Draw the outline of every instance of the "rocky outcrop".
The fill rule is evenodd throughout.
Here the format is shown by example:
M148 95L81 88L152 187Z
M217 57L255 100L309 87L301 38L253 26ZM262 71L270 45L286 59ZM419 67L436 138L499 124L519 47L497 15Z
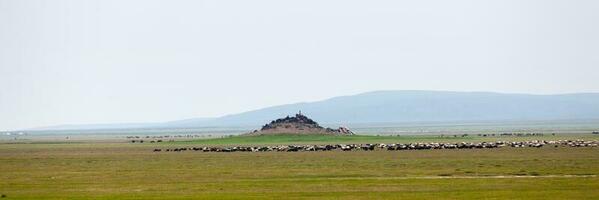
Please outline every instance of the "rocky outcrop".
M277 134L321 134L344 135L351 135L354 133L346 127L340 127L337 129L327 128L321 127L318 123L304 115L300 112L293 117L287 116L287 117L274 120L269 123L264 125L260 130L256 130L247 134L252 135Z

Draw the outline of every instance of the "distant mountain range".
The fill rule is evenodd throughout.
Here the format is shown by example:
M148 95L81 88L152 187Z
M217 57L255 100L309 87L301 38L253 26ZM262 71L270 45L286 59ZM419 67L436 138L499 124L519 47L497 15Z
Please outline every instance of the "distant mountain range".
M548 95L514 94L483 92L414 91L413 91L378 91L349 96L342 96L320 101L275 106L216 118L200 118L158 123L121 124L68 125L39 128L45 130L85 129L101 129L150 128L182 128L232 126L254 126L258 128L274 119L294 114L300 111L321 124L388 123L415 122L489 121L546 120L574 120L599 119L599 93L583 93Z

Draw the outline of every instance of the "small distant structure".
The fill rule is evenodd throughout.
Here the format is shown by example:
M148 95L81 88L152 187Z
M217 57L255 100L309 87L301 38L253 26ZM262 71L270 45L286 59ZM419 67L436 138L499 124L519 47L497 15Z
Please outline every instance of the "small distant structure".
M345 127L340 127L336 129L322 127L318 123L301 113L301 109L296 115L292 117L288 116L274 120L269 123L264 125L260 130L256 130L247 134L252 135L279 134L317 134L340 135L353 135L353 132L349 128Z
M599 131L593 131L592 134L599 134Z

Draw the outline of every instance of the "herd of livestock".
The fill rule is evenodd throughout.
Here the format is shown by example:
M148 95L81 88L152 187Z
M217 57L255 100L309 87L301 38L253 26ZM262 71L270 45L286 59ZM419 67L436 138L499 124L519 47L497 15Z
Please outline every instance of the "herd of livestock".
M561 147L559 146L572 147L595 147L599 146L599 141L569 140L546 141L544 140L531 140L533 141L515 142L509 142L503 141L491 142L469 143L464 142L456 143L429 143L389 144L350 144L320 145L287 145L265 146L245 146L223 147L189 147L158 149L154 149L155 152L167 151L168 152L194 151L205 152L270 152L268 151L285 152L312 151L331 151L335 150L346 151L356 151L360 150L364 151L385 150L416 150L439 149L482 149L489 148L512 147L517 148L532 147L539 148L544 146Z

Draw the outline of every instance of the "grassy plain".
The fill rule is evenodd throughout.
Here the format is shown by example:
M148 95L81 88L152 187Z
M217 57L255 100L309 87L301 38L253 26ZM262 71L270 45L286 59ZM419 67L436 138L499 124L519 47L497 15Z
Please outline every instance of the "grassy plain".
M152 152L152 148L163 148L173 146L192 146L226 144L333 143L403 142L439 140L432 136L388 138L361 136L339 139L315 136L295 138L274 136L250 138L235 137L231 138L182 142L133 144L127 143L0 144L0 194L6 195L5 199L381 199L597 199L599 193L599 148L570 148L566 147L480 149L466 150L446 150L350 152L245 152L223 153L184 152ZM593 134L575 136L543 136L543 138L598 139ZM493 141L497 138L441 138L453 141ZM510 136L509 140L531 140L527 137L515 138Z

